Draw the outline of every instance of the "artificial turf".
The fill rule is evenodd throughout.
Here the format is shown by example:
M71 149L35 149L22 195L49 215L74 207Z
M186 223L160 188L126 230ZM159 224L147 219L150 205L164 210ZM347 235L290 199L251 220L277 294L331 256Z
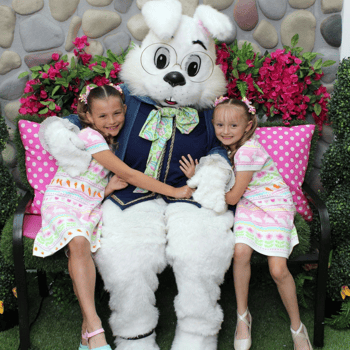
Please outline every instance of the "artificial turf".
M253 320L252 336L253 342L251 350L266 350L293 349L293 344L289 328L288 318L276 288L266 268L261 267L253 267L249 298L249 305ZM41 311L31 330L31 350L78 350L81 317L78 303L74 302L64 306L57 305L53 297L50 296L44 299ZM157 342L161 350L170 350L176 325L176 319L173 306L173 300L177 292L174 277L169 267L160 276L160 284L157 294L157 303L160 313L159 323L157 329ZM218 339L218 350L233 350L233 341L236 318L236 309L233 283L231 275L233 271L229 270L223 285L220 303L223 308L225 317ZM339 331L325 326L325 343L324 350L345 350L350 348L350 330ZM106 331L107 339L113 349L115 348L111 331L108 325L108 319L110 312L108 306L108 294L100 292L96 299L98 312L101 318ZM18 326L0 333L0 350L18 350L19 338ZM33 320L40 304L40 297L39 297L34 274L28 274L28 279L30 298L30 314ZM302 321L308 329L309 335L313 338L313 313L312 300L309 300L310 308L300 308Z

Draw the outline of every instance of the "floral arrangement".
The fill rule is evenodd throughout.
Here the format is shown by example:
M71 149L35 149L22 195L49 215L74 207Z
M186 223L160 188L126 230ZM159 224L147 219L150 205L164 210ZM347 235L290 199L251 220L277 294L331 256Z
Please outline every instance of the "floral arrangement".
M282 117L284 124L288 125L291 120L300 119L305 120L307 113L311 113L321 132L322 125L328 122L327 115L327 107L330 97L320 80L324 74L321 68L330 66L336 62L329 60L322 62L321 57L312 66L312 62L318 54L308 52L301 54L302 48L296 47L299 37L297 33L292 39L292 47L285 46L283 50L279 49L270 53L266 52L261 58L254 52L251 44L245 43L239 50L236 40L230 47L224 43L217 43L217 61L225 75L227 80L228 96L240 99L247 97L254 105L259 116L266 115L268 119L278 116Z
M52 63L30 68L31 74L31 79L27 82L24 90L24 94L20 100L21 106L18 112L23 115L27 114L45 117L55 115L66 115L76 112L79 93L85 86L92 83L98 86L110 83L116 84L120 83L117 76L120 70L127 51L118 56L111 52L111 50L107 50L107 56L100 56L96 55L93 59L91 54L86 53L85 48L89 46L86 36L76 38L73 42L75 46L74 53L75 56L68 62L67 54L60 58L58 53L52 54ZM19 78L26 76L30 72L25 72L19 75Z

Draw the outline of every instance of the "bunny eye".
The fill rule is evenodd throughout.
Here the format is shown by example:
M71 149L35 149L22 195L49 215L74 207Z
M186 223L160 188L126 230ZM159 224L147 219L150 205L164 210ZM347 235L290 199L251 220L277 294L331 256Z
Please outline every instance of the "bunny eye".
M187 63L186 61L186 70L189 76L192 77L196 76L200 70L201 66L201 59L199 56L195 55L193 55Z
M168 49L164 47L160 47L155 53L154 59L154 63L157 68L160 69L164 69L168 67L169 66L170 58L170 53Z

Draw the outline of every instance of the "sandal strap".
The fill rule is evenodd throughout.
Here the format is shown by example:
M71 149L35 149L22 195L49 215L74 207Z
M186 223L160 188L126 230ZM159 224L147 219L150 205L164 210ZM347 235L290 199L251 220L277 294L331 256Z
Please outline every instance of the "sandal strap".
M247 308L243 315L240 315L237 310L237 318L241 321L243 321L249 328L250 326L250 322L245 318L249 315L250 317L250 314L248 308Z
M97 330L90 333L89 334L87 330L83 335L82 333L82 338L87 341L88 341L88 339L92 337L101 333L105 332L103 328L101 328Z

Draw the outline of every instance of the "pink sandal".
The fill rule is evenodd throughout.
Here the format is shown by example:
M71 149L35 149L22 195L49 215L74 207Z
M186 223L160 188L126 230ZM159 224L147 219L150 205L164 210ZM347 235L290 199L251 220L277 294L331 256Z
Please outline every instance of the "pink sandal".
M90 333L89 334L87 330L83 335L82 333L82 338L88 342L88 340L92 337L104 332L105 332L103 328L101 328L93 332ZM108 345L107 345L100 347L92 349L94 350L112 350L112 348Z

